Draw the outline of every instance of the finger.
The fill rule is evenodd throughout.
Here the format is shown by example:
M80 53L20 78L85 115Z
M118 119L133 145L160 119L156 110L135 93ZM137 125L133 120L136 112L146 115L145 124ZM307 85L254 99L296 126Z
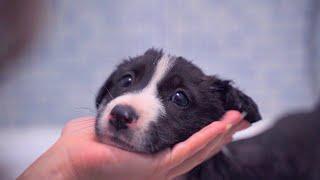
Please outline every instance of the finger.
M240 113L240 120L239 118L235 119L229 118L222 119L223 122L228 123L232 125L231 127L226 127L229 128L228 131L227 130L225 134L224 132L224 137L231 136L238 131L248 128L251 124L247 121L243 120L243 116L244 117L246 113L242 113L241 115ZM227 111L230 113L238 113L237 111L231 110L232 111ZM211 140L215 142L218 140L216 139ZM213 144L214 143L208 143L209 146Z
M221 121L216 121L212 123L193 135L188 139L187 140L176 145L169 154L166 161L168 166L173 167L177 166L180 164L185 160L189 158L205 147L210 141L223 132L225 132L228 127L230 128L232 124L235 124L240 121L241 117L240 113L236 111L229 111L222 117Z
M95 133L93 133L94 131L93 130L89 130L89 128L94 128L95 120L95 118L93 117L83 117L75 119L74 119L66 123L63 128L61 134L61 136L70 135L74 135L76 133L83 132L80 130L85 129L89 131L87 132L92 132L93 135Z
M242 121L233 127L227 132L225 133L223 138L221 138L221 142L210 142L206 148L207 149L209 149L209 152L206 158L207 159L208 159L213 156L216 152L221 150L222 149L216 147L219 146L223 146L231 142L233 138L232 137L236 132L247 128L250 126L250 125L251 124L244 120L242 120Z
M247 121L245 120L241 120L239 123L234 126L227 132L226 136L233 136L236 132L241 131L245 129L246 129L252 125Z
M171 167L175 167L181 163L186 159L190 157L205 147L211 139L215 138L215 137L224 132L227 126L224 123L220 122L215 122L209 125L211 127L204 127L207 129L200 130L202 131L196 133L189 138L185 141L180 143L173 147L171 151L168 163Z
M199 159L206 159L210 158L213 154L210 152L215 152L215 149L222 144L223 144L226 142L231 142L233 134L237 132L238 131L245 129L250 126L250 123L244 120L240 120L242 121L237 122L237 124L233 126L227 131L219 136L218 138L214 139L210 142L208 144L204 149L203 152L205 154L200 155L200 156L204 157Z
M215 153L213 152L216 152L217 146L224 145L232 141L232 136L238 131L248 128L250 125L251 124L246 121L243 120L238 123L238 124L233 127L228 131L225 133L220 136L222 136L220 139L214 140L207 145L206 149L208 149L207 155L203 155L206 156L208 156L204 158L207 159L214 155ZM220 150L219 148L218 151Z
M222 121L226 123L230 123L230 124L234 125L240 122L246 115L246 113L245 112L241 113L238 111L234 110L230 110L226 112L224 116L219 120ZM225 118L225 116L229 116L227 115L231 114L235 116L237 116L237 118Z
M213 140L204 148L199 151L194 155L191 157L187 159L182 163L168 172L168 177L174 177L172 178L179 176L188 172L198 165L207 160L216 154L221 151L224 146L232 141L232 137L231 136L227 137L226 133L223 133Z
M188 172L198 165L200 164L207 159L208 159L213 155L220 151L225 143L223 139L225 135L226 134L220 134L216 139L210 142L210 146L209 144L204 148L199 151L191 157L187 159L176 167L170 170L168 174L168 179L173 178L179 176ZM230 137L229 139L229 143L231 141ZM214 146L214 148L211 147Z
M175 177L183 174L189 171L204 161L210 158L221 150L224 145L231 142L232 140L232 135L236 132L240 130L244 129L250 126L250 123L249 123L245 121L240 121L237 125L233 127L228 131L224 133L219 135L205 146L204 148L199 151L191 157L187 159L181 164L171 170L169 174L171 177Z
M211 150L208 155L206 160L210 159L211 158L219 152L222 151L222 148L229 143L232 142L232 137L225 137L222 143L219 143L221 144L217 147Z

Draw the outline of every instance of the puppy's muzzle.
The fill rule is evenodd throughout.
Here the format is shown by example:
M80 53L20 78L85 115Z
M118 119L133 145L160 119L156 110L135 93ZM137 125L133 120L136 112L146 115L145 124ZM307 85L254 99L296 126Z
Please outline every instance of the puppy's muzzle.
M116 131L120 130L129 128L128 127L128 124L131 124L136 122L138 118L138 116L134 109L130 106L126 105L117 105L112 109L110 113L110 117L109 121L110 125L114 127Z

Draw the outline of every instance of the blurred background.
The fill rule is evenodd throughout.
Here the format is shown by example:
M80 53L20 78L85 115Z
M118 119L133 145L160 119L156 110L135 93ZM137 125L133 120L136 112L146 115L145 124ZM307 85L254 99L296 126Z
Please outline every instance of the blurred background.
M12 179L18 175L59 137L61 129L67 121L82 116L95 116L94 101L95 93L118 63L129 56L139 55L150 47L163 48L165 52L175 55L182 56L198 65L208 74L217 74L225 78L234 80L236 85L256 101L264 119L261 126L256 125L251 132L257 132L272 123L274 119L284 114L298 110L311 108L320 97L320 4L318 0L276 0L254 1L246 0L240 1L234 0L228 1L208 0L198 1L194 0L160 1L134 0L128 1L94 0L90 1L80 0L24 0L0 0L0 160L0 176Z

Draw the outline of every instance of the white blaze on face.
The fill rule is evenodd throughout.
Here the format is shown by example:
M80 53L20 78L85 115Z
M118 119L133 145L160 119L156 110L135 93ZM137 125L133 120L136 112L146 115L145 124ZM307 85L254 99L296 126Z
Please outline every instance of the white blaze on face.
M139 91L133 92L129 92L116 98L109 102L102 114L99 124L99 125L103 131L106 131L109 124L108 121L108 117L112 109L117 105L127 105L131 106L135 110L139 117L137 121L135 126L137 127L136 132L138 136L141 135L148 129L150 122L155 121L161 116L165 114L165 110L161 101L158 97L157 86L159 82L163 79L169 70L170 70L174 63L174 59L168 55L163 55L161 59L158 62L153 75L151 79L146 87Z

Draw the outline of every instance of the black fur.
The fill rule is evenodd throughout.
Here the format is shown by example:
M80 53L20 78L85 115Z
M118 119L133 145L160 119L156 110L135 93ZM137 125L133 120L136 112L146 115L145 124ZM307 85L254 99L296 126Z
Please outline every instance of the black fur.
M182 57L177 57L173 66L163 79L158 84L157 90L158 96L161 100L165 108L166 115L158 117L157 121L152 123L147 133L146 144L143 152L150 153L156 153L166 148L171 147L178 143L187 139L193 134L212 122L220 119L227 110L232 110L245 111L248 113L246 119L252 123L261 119L257 106L253 100L242 92L234 87L230 81L220 79L216 76L210 76L206 75L196 66ZM163 55L162 51L158 51L154 49L149 49L144 55L129 59L120 64L115 72L114 71L101 88L96 99L96 103L98 108L106 106L112 99L128 92L140 90L147 85L151 78L158 61ZM117 87L116 83L125 73L131 73L135 78L135 84L128 89L122 89ZM170 98L178 90L184 92L190 101L187 107L180 107L173 103ZM99 133L99 129L96 124L97 136L103 136ZM101 114L100 110L97 117L98 120ZM106 102L103 104L103 99Z
M304 112L288 115L280 119L273 128L264 133L252 138L235 142L227 146L230 152L231 156L226 156L220 152L209 160L201 164L188 174L188 179L197 180L213 179L218 180L294 180L315 180L320 179L320 130L320 101L316 108L310 112Z
M178 57L174 66L170 72L166 76L159 85L159 94L163 102L166 109L166 117L162 117L155 123L151 129L152 137L151 135L152 144L156 146L161 150L167 147L171 147L177 143L183 141L202 128L215 120L219 120L227 110L231 110L246 111L248 114L247 118L251 123L261 119L257 106L250 98L232 86L230 82L222 80L215 76L207 76L198 68L195 65L181 57ZM187 95L191 101L191 104L185 108L178 107L168 99L177 89L182 90L187 93ZM159 141L159 139L164 139L168 141Z

